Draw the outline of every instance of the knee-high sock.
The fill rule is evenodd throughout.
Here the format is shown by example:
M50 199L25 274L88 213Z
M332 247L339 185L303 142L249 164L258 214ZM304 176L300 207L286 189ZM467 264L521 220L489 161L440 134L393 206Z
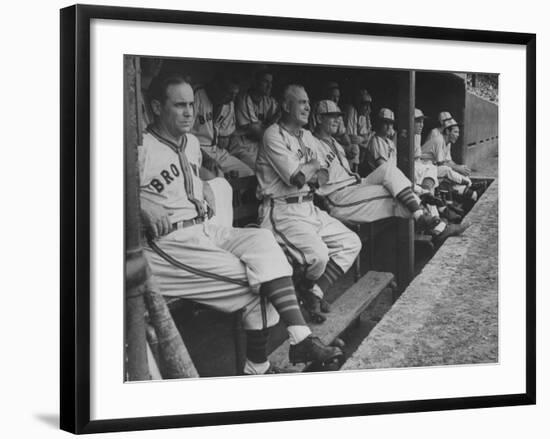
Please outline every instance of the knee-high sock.
M260 293L266 297L273 305L279 314L284 323L288 326L306 326L306 323L302 315L296 296L294 286L290 277L284 277L261 284Z
M267 331L263 330L247 330L246 333L247 338L246 347L246 358L251 361L255 363L263 363L267 361L267 343L268 335Z
M421 208L411 188L407 187L400 192L396 195L396 199L406 206L408 210L412 213L416 212Z
M339 278L344 274L344 272L339 265L335 263L332 259L329 259L324 273L316 282L318 286L323 292L323 293L327 291L328 287L331 285Z

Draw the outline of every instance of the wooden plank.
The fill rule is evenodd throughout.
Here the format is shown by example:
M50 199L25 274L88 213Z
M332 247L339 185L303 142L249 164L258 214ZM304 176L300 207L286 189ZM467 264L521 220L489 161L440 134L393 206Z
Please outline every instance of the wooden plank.
M326 315L328 319L321 325L312 325L311 327L313 334L318 337L326 344L332 343L336 337L346 330L386 287L393 281L394 277L392 273L382 272L370 271L357 282L353 285L341 296L332 304L330 313ZM306 366L305 364L290 365L288 358L289 342L287 338L284 343L279 346L269 357L270 362L275 366L289 373L303 371Z

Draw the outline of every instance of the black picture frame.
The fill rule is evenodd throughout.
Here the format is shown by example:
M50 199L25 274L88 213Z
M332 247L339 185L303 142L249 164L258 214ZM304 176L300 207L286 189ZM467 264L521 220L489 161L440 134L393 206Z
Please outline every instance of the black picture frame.
M535 214L536 182L536 38L535 34L365 23L166 10L76 5L61 10L60 34L61 70L61 213L61 353L60 421L62 429L74 433L89 433L293 420L300 420L327 417L340 417L535 404L536 398L536 317L535 313L536 279ZM160 23L172 23L361 35L511 44L525 46L527 55L526 72L527 85L526 94L527 196L526 259L526 358L525 393L491 396L423 400L266 410L101 420L90 420L90 187L90 23L93 19L138 21Z

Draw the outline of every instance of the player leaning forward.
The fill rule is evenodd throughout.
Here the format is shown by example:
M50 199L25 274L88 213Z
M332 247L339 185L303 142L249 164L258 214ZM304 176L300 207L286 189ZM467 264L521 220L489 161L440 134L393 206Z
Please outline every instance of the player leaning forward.
M280 317L287 326L291 345L289 353L290 362L324 361L343 354L338 348L326 346L313 337L300 312L291 278L292 270L271 232L260 229L241 229L211 224L205 220L214 203L208 183L201 180L198 171L201 165L200 144L190 132L193 122L193 90L181 76L170 76L156 80L152 98L152 107L155 121L148 129L139 148L140 197L144 223L152 238L144 251L161 293L168 296L179 296L202 303L226 312L244 309L243 322L247 336L247 359L244 369L245 374L262 374L270 368L266 355L267 333L262 329L275 325ZM262 310L262 297L267 298L266 310Z
M310 107L307 93L301 85L289 85L284 90L281 105L281 118L279 122L272 125L265 131L262 144L258 154L256 169L262 201L259 214L262 227L272 230L277 240L304 270L304 278L298 287L312 319L319 322L325 318L319 313L322 293L339 277L349 269L361 249L361 243L357 235L344 226L341 222L314 206L312 188L319 179L326 178L326 170L322 171L316 155L315 139L309 130L302 129L308 122Z

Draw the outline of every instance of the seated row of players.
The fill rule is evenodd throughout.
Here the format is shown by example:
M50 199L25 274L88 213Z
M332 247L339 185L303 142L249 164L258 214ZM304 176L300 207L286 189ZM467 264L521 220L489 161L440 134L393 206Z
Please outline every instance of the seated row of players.
M379 161L377 169L364 180L351 171L343 150L334 137L342 114L334 102L327 100L320 102L317 108L315 135L303 128L308 123L310 112L308 96L302 85L286 86L280 108L281 118L265 130L256 162L256 170L262 202L259 214L261 229L240 229L217 224L211 220L219 203L215 198L210 183L200 176L204 152L196 136L189 134L198 117L195 113L195 94L184 77L174 75L155 79L148 90L154 122L148 127L138 151L142 215L149 237L145 253L161 294L188 298L227 312L244 309L243 320L247 335L247 359L243 373L254 374L265 373L270 367L266 354L267 333L264 329L277 323L279 316L287 326L291 346L289 354L291 362L328 361L343 354L339 348L325 345L312 335L300 311L292 278L293 270L282 250L281 245L303 268L305 276L298 287L308 299L307 304L314 315L319 315L322 293L351 266L361 248L359 237L340 222L367 222L390 216L413 217L420 228L434 228L434 233L440 233L436 219L423 211L409 181L390 159ZM313 190L327 199L330 215L313 204Z
M261 227L272 230L278 242L304 268L304 278L298 288L311 314L322 321L323 294L331 283L348 270L360 249L360 242L343 223L366 223L389 217L414 218L418 230L426 230L442 238L463 233L465 225L448 225L424 210L417 195L412 190L413 184L396 166L394 145L386 136L393 126L393 113L384 108L375 133L370 139L367 147L374 159L375 169L365 179L351 171L343 148L334 137L343 114L332 100L322 100L316 107L316 127L313 134L304 128L310 116L309 98L305 90L301 85L289 85L284 90L281 105L281 119L266 130L256 163L256 171L262 202L259 215ZM326 211L321 210L313 204L313 192L326 201Z

